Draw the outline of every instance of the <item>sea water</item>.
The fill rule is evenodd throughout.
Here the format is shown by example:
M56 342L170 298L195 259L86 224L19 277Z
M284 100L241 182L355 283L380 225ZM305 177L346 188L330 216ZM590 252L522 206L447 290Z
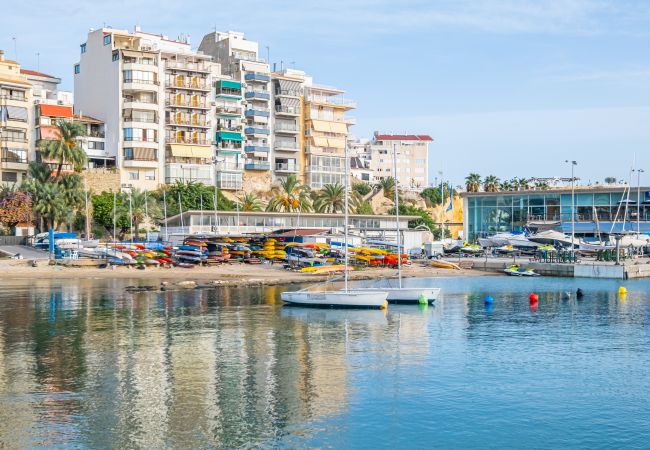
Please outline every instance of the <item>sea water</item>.
M0 295L0 447L111 448L234 448L238 447L345 448L647 448L650 444L650 281L623 282L542 278L462 277L404 280L405 285L442 287L442 296L431 306L390 306L387 312L282 307L279 297L284 287L228 288L138 293L124 292L127 284L157 284L126 280L4 282ZM629 289L626 297L617 295L621 283ZM531 291L539 295L538 303L528 301ZM574 295L578 287L586 294L580 299Z

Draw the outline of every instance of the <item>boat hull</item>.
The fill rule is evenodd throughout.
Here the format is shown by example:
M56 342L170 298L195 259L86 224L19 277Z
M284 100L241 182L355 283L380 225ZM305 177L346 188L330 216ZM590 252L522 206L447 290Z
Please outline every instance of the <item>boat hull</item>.
M384 289L370 292L321 291L323 292L306 291L283 292L280 297L284 302L295 305L303 306L322 307L375 308L385 308L388 294Z
M392 288L388 287L386 288L371 288L355 289L350 292L388 292L387 299L389 303L419 303L420 297L423 296L430 302L435 301L438 297L440 292L440 288L419 288L415 287L401 288Z

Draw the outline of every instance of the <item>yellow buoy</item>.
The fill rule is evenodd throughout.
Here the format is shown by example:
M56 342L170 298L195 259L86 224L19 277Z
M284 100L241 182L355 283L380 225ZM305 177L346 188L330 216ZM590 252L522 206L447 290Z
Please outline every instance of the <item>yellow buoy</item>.
M388 302L389 301L385 300L381 307L379 308L384 310L388 308Z
M620 288L619 286L618 293L620 295L626 295L627 293L627 289L625 287L621 286Z

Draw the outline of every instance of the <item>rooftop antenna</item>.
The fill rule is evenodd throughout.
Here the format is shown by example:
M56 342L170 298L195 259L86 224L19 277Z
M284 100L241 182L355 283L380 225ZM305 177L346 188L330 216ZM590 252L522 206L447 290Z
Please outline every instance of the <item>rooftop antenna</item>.
M12 37L13 42L14 46L14 58L16 62L18 61L17 48L17 41L16 37Z
M37 71L40 71L40 53L38 52L36 53L37 61Z
M270 48L269 46L265 46L267 53L267 64L270 64Z

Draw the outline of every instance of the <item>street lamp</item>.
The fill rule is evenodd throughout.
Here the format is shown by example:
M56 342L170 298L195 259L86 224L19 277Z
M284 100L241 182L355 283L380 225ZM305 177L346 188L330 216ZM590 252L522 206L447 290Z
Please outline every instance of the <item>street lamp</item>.
M571 163L571 194L572 198L571 215L571 233L572 253L575 252L575 184L574 169L577 164L576 160L565 160L565 163Z

